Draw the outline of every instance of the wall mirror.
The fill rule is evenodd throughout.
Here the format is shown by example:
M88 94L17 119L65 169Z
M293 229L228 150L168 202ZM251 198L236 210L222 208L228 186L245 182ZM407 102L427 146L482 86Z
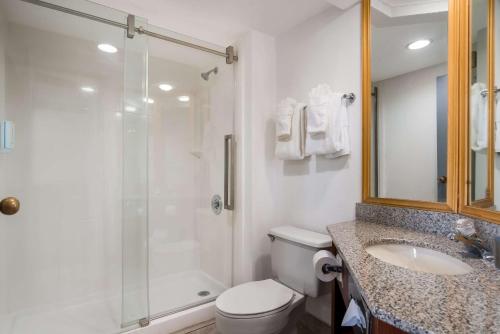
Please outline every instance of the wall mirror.
M363 196L365 202L370 202L445 210L453 210L456 205L456 160L455 129L452 125L456 116L456 67L455 18L454 1L413 1L391 6L386 2L374 0L364 0L363 5L363 181Z
M488 39L488 4L489 0L475 0L470 3L470 65L468 70L470 74L469 119L469 131L470 135L469 156L469 203L475 207L491 208L493 205L492 180L491 167L492 157L489 151L489 106L488 82L490 74L488 67L488 51L490 47Z
M464 33L462 39L466 41L464 51L463 58L467 60L461 69L463 76L461 82L465 83L460 93L462 110L461 128L462 140L461 144L462 150L461 197L460 212L497 222L500 221L500 159L500 128L499 99L500 75L496 60L500 54L498 36L500 13L500 0L469 0L464 2Z

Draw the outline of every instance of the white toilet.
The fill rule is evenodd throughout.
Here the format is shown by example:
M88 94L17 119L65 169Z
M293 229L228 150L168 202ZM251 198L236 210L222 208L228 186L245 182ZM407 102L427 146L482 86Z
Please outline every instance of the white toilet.
M328 285L317 280L313 267L312 257L318 250L330 248L332 244L331 238L327 235L314 232L290 226L281 226L270 230L268 235L271 239L271 265L274 279L270 279L245 283L226 290L216 299L216 322L217 332L221 334L264 334L291 333L297 319L304 310L305 296L316 297L329 291Z

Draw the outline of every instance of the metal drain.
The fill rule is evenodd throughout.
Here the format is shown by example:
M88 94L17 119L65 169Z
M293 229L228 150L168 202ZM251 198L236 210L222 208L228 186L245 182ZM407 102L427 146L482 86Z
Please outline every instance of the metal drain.
M201 291L199 291L198 294L198 296L203 297L210 295L210 292L205 290Z

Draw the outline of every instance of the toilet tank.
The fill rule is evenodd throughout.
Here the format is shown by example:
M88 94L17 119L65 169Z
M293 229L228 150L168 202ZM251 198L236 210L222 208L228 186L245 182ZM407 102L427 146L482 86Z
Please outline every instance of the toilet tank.
M330 290L328 285L318 280L315 274L313 266L313 255L318 251L322 249L330 249L332 245L332 239L327 235L291 226L280 226L270 230L268 235L271 239L271 264L273 277L282 283L298 292L311 297L316 297Z

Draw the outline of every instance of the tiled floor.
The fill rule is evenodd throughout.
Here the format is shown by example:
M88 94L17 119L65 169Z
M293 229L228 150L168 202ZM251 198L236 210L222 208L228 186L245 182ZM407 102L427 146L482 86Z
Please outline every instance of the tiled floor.
M217 334L217 333L216 329L215 324L213 324L206 327L202 328L201 328L192 332L189 333L191 334Z
M320 320L313 316L308 313L305 313L298 322L297 327L297 334L331 334L331 327L324 323Z
M218 334L216 330L216 326L215 325L214 320L211 320L191 327L180 331L173 334Z
M301 318L297 326L297 334L330 334L331 330L330 326L329 326L313 316L307 313L305 313ZM212 320L207 322L200 324L176 333L174 334L218 334L215 325Z

